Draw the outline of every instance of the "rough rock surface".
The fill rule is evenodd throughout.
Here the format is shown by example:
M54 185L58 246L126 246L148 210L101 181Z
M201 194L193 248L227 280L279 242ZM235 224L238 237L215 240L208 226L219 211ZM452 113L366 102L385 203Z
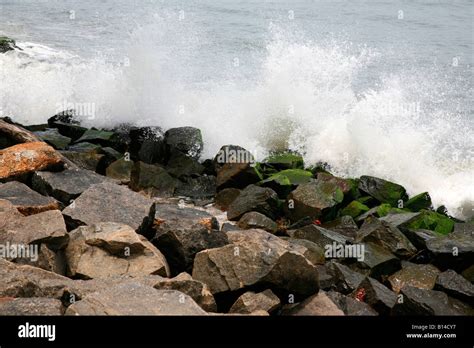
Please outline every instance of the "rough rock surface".
M50 210L55 210L60 208L59 203L53 198L44 196L32 190L23 183L13 181L4 184L0 184L0 199L8 200L24 215L31 215Z

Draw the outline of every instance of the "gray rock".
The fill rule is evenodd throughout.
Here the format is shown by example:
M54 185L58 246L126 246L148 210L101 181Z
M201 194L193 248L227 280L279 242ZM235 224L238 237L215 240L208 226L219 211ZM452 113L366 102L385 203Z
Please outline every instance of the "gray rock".
M303 239L311 241L316 244L324 250L326 250L327 245L333 245L333 243L343 245L350 244L351 240L347 237L338 233L321 227L316 225L312 224L296 230L290 230L286 232L290 235L290 237L297 239Z
M136 191L143 191L152 196L172 196L174 193L177 186L177 180L169 175L165 169L161 166L148 164L140 161L135 163L132 169L130 184L130 188Z
M192 127L181 127L169 129L165 134L165 143L169 152L173 150L177 150L190 157L195 159L199 158L204 146L203 143L201 131L199 129Z
M47 143L57 149L61 150L65 150L71 142L71 138L61 135L57 129L47 129L43 131L34 132L41 140Z
M60 208L59 203L54 199L50 197L46 197L32 190L23 183L14 181L3 184L0 184L0 199L8 200L10 202L14 205L16 209L24 215L31 215L50 210L55 210Z
M254 229L252 228L262 229L273 234L277 232L278 228L278 224L266 216L260 213L256 212L248 212L243 215L239 221L238 226L242 229Z
M216 178L213 176L204 175L196 178L184 178L178 185L175 192L175 196L189 197L193 199L210 199L214 197L216 193Z
M401 268L401 264L399 259L385 249L375 244L371 243L365 243L364 257L364 261L359 261L354 264L354 267L361 271L361 272L374 278L378 280L385 276L389 276L397 271Z
M368 176L361 176L359 183L359 189L373 197L382 203L389 203L391 206L396 207L399 200L406 201L408 198L406 191L403 187L399 185L379 178Z
M426 241L426 247L435 257L433 264L442 270L445 270L449 268L457 271L461 271L472 265L472 260L474 260L474 238L466 234L458 233L452 233L447 236L442 236L432 239Z
M327 264L328 273L333 276L333 283L332 288L336 291L344 294L348 294L356 290L359 286L361 282L365 279L364 275L358 272L354 271L348 267L342 264L335 262L331 262Z
M354 292L357 294L363 294L363 301L368 304L380 314L389 314L392 309L395 305L397 301L397 296L394 292L390 290L378 281L372 278L367 277L359 284L358 289Z
M91 152L64 151L59 151L63 156L80 168L92 171L98 171L101 167L105 160L105 155Z
M217 174L217 185L219 189L232 188L230 187L242 189L251 184L254 184L262 180L263 178L254 165L254 157L250 152L239 146L231 145L226 145L220 149L214 160Z
M234 188L227 188L218 192L215 198L215 206L223 211L227 211L231 203L240 195L241 191L241 190Z
M334 291L330 291L326 293L329 298L336 304L339 309L343 311L345 315L352 316L375 316L380 315L366 303L353 298Z
M435 286L435 290L439 290L446 293L452 297L457 298L473 306L474 306L474 285L462 276L458 274L452 270L448 270L438 275Z
M276 218L279 205L277 194L270 188L262 188L254 185L250 185L243 190L242 190L239 196L228 206L227 216L229 220L239 220L246 212L255 211L261 213L272 219Z
M357 233L359 229L357 225L352 217L348 215L339 218L335 220L322 224L321 228L322 227L332 231L336 232L345 236L352 240L356 238Z

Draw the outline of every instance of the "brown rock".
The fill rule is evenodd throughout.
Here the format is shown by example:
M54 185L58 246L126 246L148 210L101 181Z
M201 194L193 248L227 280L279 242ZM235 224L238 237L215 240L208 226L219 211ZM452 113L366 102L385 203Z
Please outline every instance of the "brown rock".
M403 268L399 271L390 276L388 279L394 292L399 293L401 289L405 286L411 286L416 287L422 289L426 289L431 290L434 288L438 275L440 272L435 266L428 264L414 264L406 262L402 263Z
M4 199L9 201L24 215L31 215L50 210L56 210L60 208L59 203L53 198L44 196L30 189L29 187L22 183L13 181L4 184L0 184L0 199Z
M231 313L250 314L260 310L270 313L276 310L280 306L280 301L278 297L269 289L259 293L247 292L240 296L235 303L234 303L229 311Z
M56 299L46 298L17 298L6 301L0 301L0 316L54 316L63 315L64 311L63 305L60 301Z
M284 312L283 315L300 316L343 316L344 312L338 308L338 307L327 295L324 291L320 291L319 293L310 297L304 301Z

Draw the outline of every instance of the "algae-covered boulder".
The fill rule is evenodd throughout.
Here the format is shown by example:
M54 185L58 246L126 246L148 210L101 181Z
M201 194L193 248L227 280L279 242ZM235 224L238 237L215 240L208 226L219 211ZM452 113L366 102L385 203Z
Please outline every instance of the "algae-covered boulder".
M423 209L428 209L432 208L432 205L431 198L428 192L423 192L409 199L404 205L404 207L414 212L419 211Z
M359 183L359 190L363 191L376 199L382 203L388 203L392 206L398 206L399 200L405 201L407 198L407 196L405 188L395 183L378 178L370 176L361 176Z
M353 201L339 212L341 216L346 216L348 215L354 218L368 211L369 211L369 207L358 201Z
M303 158L299 155L294 153L277 153L279 154L274 154L266 158L263 162L263 164L272 168L276 170L293 169L304 169L304 162Z
M421 210L420 214L414 219L408 223L406 227L413 229L425 229L434 231L441 234L445 235L449 234L453 230L455 222L448 217L433 211Z
M13 49L17 48L15 41L12 39L4 36L0 36L0 53L4 53L8 51L15 50Z
M293 189L298 185L309 182L312 178L312 172L299 169L287 169L272 175L265 180L261 181L261 185L266 187L270 187L282 196L286 197L291 191Z

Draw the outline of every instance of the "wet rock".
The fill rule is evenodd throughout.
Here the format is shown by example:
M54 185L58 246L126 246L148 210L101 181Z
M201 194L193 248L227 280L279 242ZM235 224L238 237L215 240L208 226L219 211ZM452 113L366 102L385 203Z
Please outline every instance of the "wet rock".
M275 222L264 215L260 213L256 212L249 212L244 214L240 220L239 219L238 226L242 229L251 229L255 228L264 230L271 233L276 233L278 226Z
M134 162L130 160L126 160L124 157L113 162L106 169L106 176L119 181L125 184L127 184L130 182L132 169L134 165Z
M82 226L70 233L70 241L65 251L68 265L68 276L85 279L102 278L118 275L128 275L133 277L151 274L169 276L169 269L166 260L159 250L154 247L146 238L136 233L134 229L126 225L106 222L90 226Z
M2 150L0 150L0 180L10 179L34 172L39 170L52 169L62 167L64 163L60 155L50 146L42 142L29 142L31 143L18 144Z
M343 311L345 315L354 316L376 316L379 314L375 310L370 307L367 303L359 301L355 299L334 291L330 291L326 293L329 298L334 302L339 309Z
M105 182L108 179L92 171L81 169L71 169L60 172L35 172L32 178L32 188L43 195L52 196L64 204L68 204L93 185Z
M69 146L67 150L77 152L84 153L88 153L101 154L102 148L100 145L95 144L87 142L83 142L75 144Z
M263 179L255 164L254 156L248 151L238 146L232 145L226 145L221 148L214 160L217 176L217 185L219 189L222 189L232 187L241 189L246 187L251 184L255 184Z
M0 199L7 200L13 204L18 211L24 215L32 215L46 211L59 209L59 204L54 198L43 196L32 190L27 186L19 182L9 182L4 184L0 184Z
M290 230L286 232L290 235L290 237L297 239L303 239L311 241L316 244L320 247L325 250L328 245L332 245L333 243L345 245L350 243L350 240L346 237L336 232L322 228L322 227L314 225L309 225L297 230Z
M289 215L292 221L297 221L307 216L314 219L320 218L324 212L334 207L343 201L344 194L337 183L332 181L322 181L318 180L299 185L297 189L291 192L288 197L288 201L286 206L288 215Z
M215 198L215 206L223 211L227 211L231 203L240 195L241 191L241 190L233 188L227 188L218 192Z
M382 203L387 203L393 206L397 206L400 200L406 201L408 197L406 191L403 187L399 185L379 178L368 176L361 176L359 183L359 189L373 197Z
M442 270L450 268L456 271L461 271L470 266L474 257L474 245L472 237L464 234L456 234L452 233L449 235L431 239L426 241L426 247L434 256L433 264Z
M306 183L312 180L313 176L312 172L299 169L288 169L276 173L264 180L260 183L262 186L272 188L276 192L282 197L286 197L290 192L296 188L296 186L301 184Z
M156 246L163 251L170 265L173 274L177 274L183 271L191 272L195 255L199 252L206 249L217 248L228 244L228 239L225 233L218 230L218 224L216 219L211 215L206 212L200 210L189 208L180 208L179 206L170 204L157 204L153 207L155 211L150 241Z
M318 275L315 266L304 257L301 253L294 251L289 243L262 230L247 230L226 232L232 244L217 248L202 251L195 256L193 271L193 278L206 283L214 294L239 289L258 284L267 285L273 289L280 289L298 296L308 296L318 291Z
M474 223L455 223L453 231L453 233L458 234L464 234L468 236L470 236L474 238Z
M392 309L395 305L397 301L397 296L394 292L390 290L378 281L372 278L366 277L360 284L358 288L355 293L358 294L363 294L363 301L368 304L380 314L389 314Z
M343 235L353 241L356 237L359 229L352 217L348 216L343 216L335 220L322 224L323 228L336 232Z
M178 185L175 192L175 196L189 197L193 199L210 199L214 197L216 193L216 178L213 176L209 176L206 175L195 178L186 178L181 181Z
M199 129L192 127L181 127L169 129L167 132L166 131L164 140L169 154L173 150L177 150L188 156L192 158L198 159L204 147L201 132Z
M419 215L405 225L406 228L415 229L426 229L434 231L441 234L446 235L453 231L454 225L454 221L450 218L436 212L425 210L421 210Z
M79 168L92 171L101 172L104 166L105 162L105 155L91 152L64 151L59 151L63 156L73 163Z
M147 164L143 162L136 162L132 168L130 184L130 188L136 191L143 191L152 196L172 196L174 193L177 185L177 181L167 173L165 169L160 166Z
M229 220L238 220L247 212L253 211L261 213L272 219L276 218L279 207L278 195L270 188L262 188L254 185L250 185L243 190L242 190L239 196L228 206L227 216Z
M336 262L332 262L327 264L327 268L329 273L334 277L333 282L333 289L338 292L345 294L348 294L354 291L358 288L360 284L366 277L362 274L352 270L348 267L342 264Z
M319 276L320 289L327 290L325 291L330 290L333 286L335 282L335 278L331 273L326 265L315 265L317 269Z
M352 201L351 203L341 210L340 214L343 216L347 215L353 217L351 218L355 218L360 215L369 211L369 207L357 201Z
M259 293L247 292L240 296L230 309L228 313L250 314L258 310L262 310L268 313L272 313L279 307L280 303L280 299L269 289Z
M433 239L439 238L439 234L435 232L428 230L420 229L414 230L405 228L403 232L414 246L418 249L425 249L427 248L426 243L428 240Z
M431 209L432 205L431 198L428 192L423 192L409 199L404 205L404 207L412 211L417 212L423 209Z
M108 146L114 147L117 142L117 135L113 132L93 128L85 131L80 138L76 140L76 143L86 142L94 144L98 144L105 147Z
M60 134L70 138L74 141L78 139L86 132L87 128L80 126L75 114L75 110L67 110L56 115L48 119L48 126L51 128L57 128Z
M385 276L389 276L397 271L401 268L400 260L391 253L385 249L373 243L364 243L364 254L363 261L359 261L354 264L354 267L361 271L361 272L370 276L378 280Z
M132 191L126 187L121 186L108 182L104 182L92 186L81 194L73 203L63 210L63 214L71 227L75 228L81 225L93 225L104 221L122 223L130 226L137 231L149 224L152 214L153 201L139 194Z
M137 283L128 283L119 285L98 292L87 295L81 300L69 306L65 314L68 315L204 315L207 313L197 305L191 297L181 292L174 290L157 290L152 287Z
M16 46L15 40L12 39L4 36L1 36L0 39L0 53L5 53L7 52L15 49L19 47Z
M7 300L0 300L0 316L58 316L63 315L64 311L61 301L49 298L15 298Z
M403 301L397 301L397 303L393 309L392 314L397 315L460 315L472 315L471 310L464 304L449 297L444 293L440 291L421 289L415 287L407 286L401 289L401 292Z
M389 277L388 279L391 285L392 290L399 294L401 289L405 286L410 286L429 290L433 289L437 278L440 271L435 267L429 264L415 264L404 262L402 265L402 269Z
M190 176L194 176L203 174L205 168L194 158L187 156L182 153L178 151L174 151L170 156L171 156L167 164L166 169L170 174L178 178Z
M4 244L8 242L11 244L18 244L23 245L43 243L55 249L59 249L65 245L68 240L68 236L64 220L59 210L52 210L29 216L24 216L16 210L14 206L9 202L4 200L0 200L0 242Z
M403 258L408 258L414 255L418 251L403 233L396 227L376 218L370 217L367 218L357 234L356 243L371 242L385 248L397 256Z
M164 278L161 280L154 283L153 288L161 290L176 290L184 293L189 296L203 309L208 312L217 312L217 306L214 298L207 285L203 283L193 279L188 273L181 273L174 278L168 279Z
M338 308L338 307L325 292L321 291L317 294L312 296L290 309L282 313L283 315L298 316L343 316L344 312Z
M298 169L304 169L304 160L300 155L292 153L278 153L280 154L275 154L268 157L262 163L269 166L275 170Z
M295 251L300 252L304 257L314 265L321 265L325 263L324 249L317 244L305 239L299 239L289 238L285 240L287 240L290 245L290 248L294 248Z
M52 146L56 149L63 150L67 148L71 141L71 138L61 135L57 129L46 129L46 130L33 133L35 134L43 141Z
M444 292L453 297L470 304L472 306L474 306L474 285L462 276L458 274L452 270L448 270L439 274L435 286L435 290L439 290Z
M134 161L141 161L149 164L160 163L165 163L165 151L164 136L161 128L155 126L153 127L131 127L129 131L130 140L129 151Z

